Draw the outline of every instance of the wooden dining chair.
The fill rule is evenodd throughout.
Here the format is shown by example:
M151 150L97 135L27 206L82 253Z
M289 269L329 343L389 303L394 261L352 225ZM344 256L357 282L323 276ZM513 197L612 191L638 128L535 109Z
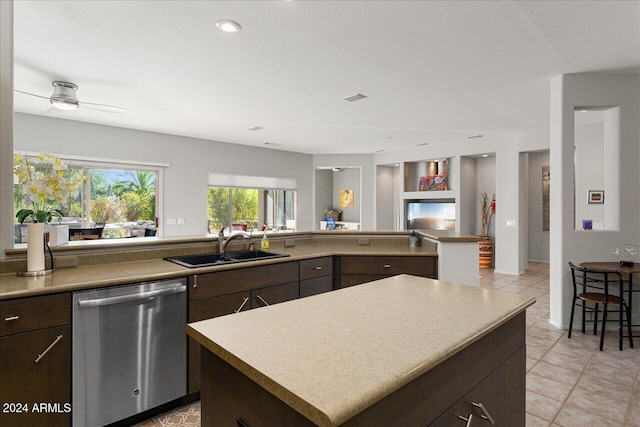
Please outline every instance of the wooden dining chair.
M612 284L617 287L622 287L624 283L622 275L616 270L595 270L579 267L569 262L572 274L573 296L568 338L571 338L576 305L582 308L582 333L585 334L586 324L586 315L589 313L593 314L593 321L594 326L593 333L597 335L599 313L602 313L602 323L599 350L603 351L604 337L609 305L617 305L619 314L619 349L623 349L623 312L626 318L629 335L630 347L633 348L633 343L631 331L631 318L627 303L617 295L611 293L610 288ZM592 308L588 303L593 304Z

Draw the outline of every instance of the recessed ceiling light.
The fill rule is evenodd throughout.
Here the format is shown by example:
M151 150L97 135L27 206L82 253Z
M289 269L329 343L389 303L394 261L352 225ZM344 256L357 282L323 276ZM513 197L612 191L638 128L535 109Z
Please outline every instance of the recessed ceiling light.
M426 143L421 143L415 145L417 146L424 146L429 145L429 144L425 142Z
M378 150L374 151L378 153L382 152L386 152L388 150L384 149L380 149Z
M483 154L482 157L485 158L489 157L489 155L487 154Z
M221 31L229 33L233 33L238 32L242 29L241 25L237 22L232 20L226 19L221 19L216 22L216 25Z
M283 144L271 142L266 142L263 144L270 146L280 146Z
M250 128L247 130L254 131L258 131L263 129L264 128L259 126L255 126Z
M358 93L356 93L354 94L343 98L343 100L351 102L354 102L365 98L368 96Z
M480 134L476 135L466 137L469 139L481 138L484 136Z

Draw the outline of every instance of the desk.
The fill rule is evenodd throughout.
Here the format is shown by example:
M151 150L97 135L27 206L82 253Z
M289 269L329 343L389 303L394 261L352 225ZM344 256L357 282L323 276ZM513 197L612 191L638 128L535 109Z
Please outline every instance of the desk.
M632 308L632 296L634 292L640 292L640 289L633 290L633 274L640 273L640 264L636 263L632 266L622 266L617 262L584 262L579 265L584 268L595 270L616 270L624 276L628 276L628 299L626 299L631 317L633 313ZM620 289L620 298L623 299L624 289L624 282ZM633 324L630 326L635 327L640 326L639 324ZM632 335L632 337L640 337L640 335ZM622 317L620 321L622 324Z

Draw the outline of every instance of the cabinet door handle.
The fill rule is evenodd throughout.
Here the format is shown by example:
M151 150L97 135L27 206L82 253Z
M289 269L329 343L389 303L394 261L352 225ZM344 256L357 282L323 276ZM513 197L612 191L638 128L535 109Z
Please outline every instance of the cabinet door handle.
M250 297L245 297L243 300L243 301L239 307L235 310L235 314L236 313L240 312L247 302L248 302L249 298Z
M19 318L19 316L17 315L13 316L12 316L5 318L5 321L8 322L16 320L20 319Z
M317 266L313 269L318 270L322 270L322 266Z
M468 418L464 418L463 416L458 415L458 418L466 422L465 427L471 427L471 424L473 419L473 415L471 414L469 414Z
M482 412L481 418L482 418L488 421L493 425L495 423L493 419L485 407L482 403L478 403L472 402L472 405L480 409Z
M267 306L271 305L265 301L258 293L256 296L261 302Z
M37 363L54 347L63 337L63 335L58 335L54 342L49 345L44 351L43 353L39 354L37 358L35 359L35 363Z
M391 265L389 264L384 264L383 268L384 267L386 269L391 268Z

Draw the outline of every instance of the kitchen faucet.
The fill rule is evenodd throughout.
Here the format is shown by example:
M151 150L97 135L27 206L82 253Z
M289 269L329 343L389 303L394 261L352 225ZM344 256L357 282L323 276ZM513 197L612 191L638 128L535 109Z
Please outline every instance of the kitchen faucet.
M226 248L229 243L233 240L239 237L242 237L246 239L250 239L251 235L243 231L239 231L232 233L225 239L224 232L224 228L218 232L219 253L224 254Z

